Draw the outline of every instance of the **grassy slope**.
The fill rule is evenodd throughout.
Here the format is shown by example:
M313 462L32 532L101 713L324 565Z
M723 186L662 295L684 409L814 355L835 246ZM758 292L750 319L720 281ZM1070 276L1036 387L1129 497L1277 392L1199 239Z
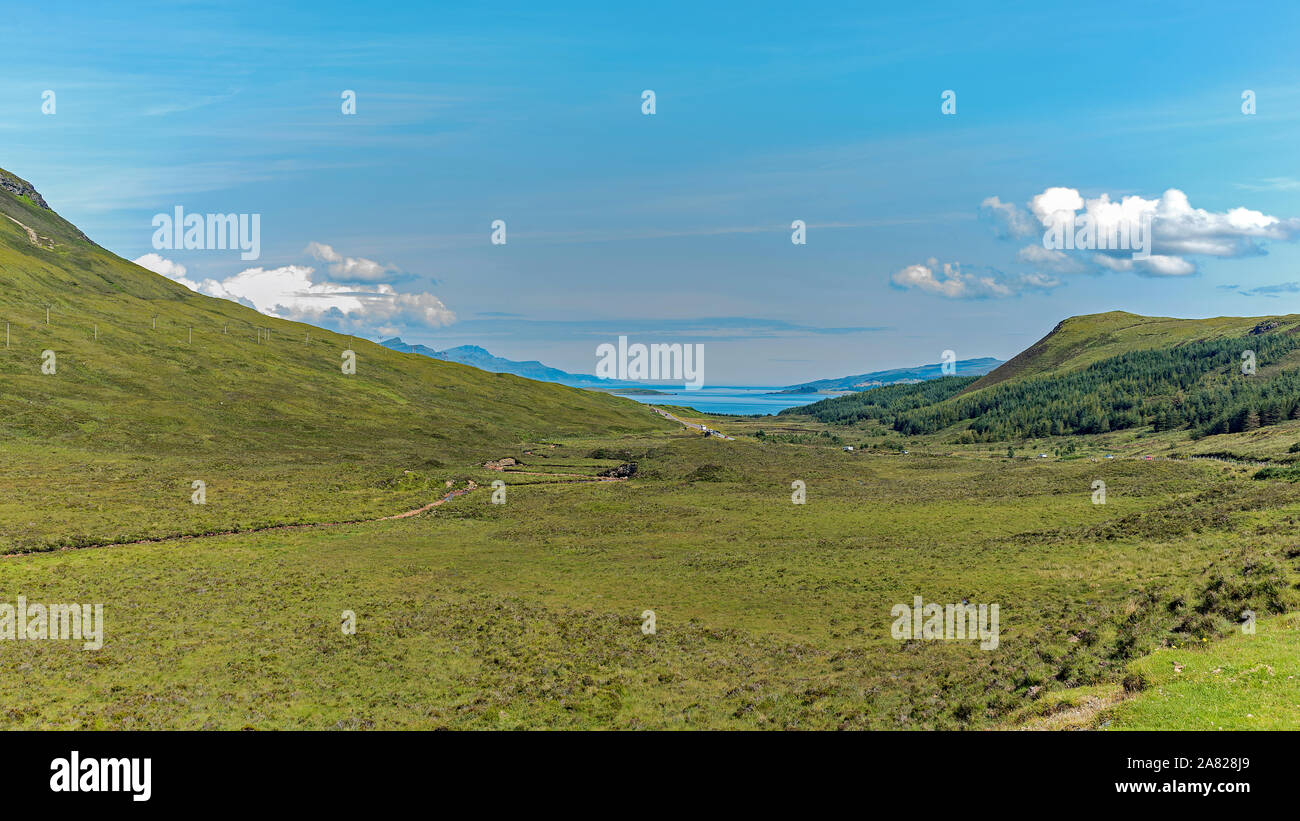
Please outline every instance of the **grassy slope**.
M1300 721L1300 612L1259 619L1255 633L1236 632L1216 642L1192 642L1159 650L1129 664L1125 671L1141 688L1129 692L1116 683L1052 692L1027 709L1018 711L1007 726L1034 729L1175 730L1295 730Z
M1029 377L1052 371L1067 371L1082 368L1092 363L1130 351L1170 347L1188 342L1245 335L1266 318L1278 322L1283 332L1294 332L1300 325L1300 315L1288 315L1268 318L1254 317L1220 317L1205 319L1183 319L1142 316L1120 311L1078 316L1063 320L1046 336L1024 351L971 385L968 393L1008 380Z
M1240 338L1264 321L1278 323L1272 333L1300 333L1300 314L1265 317L1224 317L1196 320L1147 317L1116 311L1107 313L1072 317L1062 321L1053 331L1000 368L973 383L962 395L1005 381L1083 368L1095 362L1131 351L1176 346L1190 342L1219 338ZM1300 455L1287 451L1300 440L1300 422L1286 421L1249 431L1192 439L1188 430L1155 432L1148 426L1089 436L1035 437L1013 443L1018 454L1053 453L1062 444L1072 443L1081 455L1157 456L1226 455L1245 461L1261 460L1283 464L1300 462ZM847 427L835 425L829 430L845 444L940 448L949 452L988 456L1006 452L1006 443L979 443L965 447L951 441L963 424L931 436L909 437L866 420ZM1300 369L1300 348L1258 368L1258 378L1266 379L1280 372ZM799 427L799 415L756 425L770 432L784 425ZM743 424L741 430L756 426Z
M1255 634L1237 633L1219 642L1162 650L1129 665L1132 672L1143 676L1144 690L1099 715L1096 725L1116 729L1296 729L1300 703L1300 613L1257 621Z
M11 219L0 219L0 322L9 322L10 346L0 349L0 549L27 549L291 521L331 520L393 513L429 501L431 490L505 446L575 432L644 431L671 426L632 401L438 361L261 314L229 301L203 296L96 247L56 214L0 189L0 212L37 231L39 246ZM208 505L190 505L190 482L196 478L208 482ZM357 352L357 374L341 374L341 352L350 347ZM41 374L42 351L57 354L57 374ZM258 344L258 327L270 329L270 341Z

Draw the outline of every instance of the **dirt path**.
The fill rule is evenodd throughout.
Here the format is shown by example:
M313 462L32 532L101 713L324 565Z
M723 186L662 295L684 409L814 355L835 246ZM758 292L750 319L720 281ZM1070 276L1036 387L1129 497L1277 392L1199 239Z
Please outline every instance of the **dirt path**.
M423 514L457 497L465 495L479 488L478 484L471 479L466 488L452 491L424 506L397 514L383 517L299 524L274 525L238 530L225 530L194 534L163 536L123 542L93 544L60 547L55 550L44 550L3 554L0 558L13 558L46 554L64 551L96 549L220 537L268 532L326 528L410 518ZM524 475L581 477L578 481L592 482L625 481L620 477L596 477L579 474L548 474L510 471Z
M616 477L594 476L586 474L560 473L553 473L507 470L500 471L512 475L522 475L552 477L575 477L582 480L593 482L625 481L624 477Z
M1107 710L1132 697L1118 686L1114 692L1100 696L1087 696L1078 704L1071 706L1064 706L1046 715L1031 718L1018 725L1004 728L1029 731L1096 730L1104 728L1103 715Z
M17 225L25 230L28 235L30 241L34 246L53 248L53 244L52 242L47 246L42 245L39 241L38 236L34 230L12 217L5 215L5 216Z
M422 507L391 516L384 517L368 521L383 521L407 518L422 514L458 496L468 494L474 490L479 486L474 482L469 479L467 488L459 491L453 491L434 501Z

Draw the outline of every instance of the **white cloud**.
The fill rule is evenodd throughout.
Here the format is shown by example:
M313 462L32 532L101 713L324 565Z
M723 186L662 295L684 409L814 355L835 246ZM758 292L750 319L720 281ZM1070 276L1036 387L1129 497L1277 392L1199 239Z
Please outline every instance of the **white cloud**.
M254 267L224 279L205 279L199 282L185 278L186 267L153 253L140 257L136 263L176 281L197 292L238 302L268 315L364 335L391 335L446 326L456 321L455 314L433 293L398 293L390 284L341 283L321 278L314 266L290 265L274 268Z
M1017 253L1017 260L1060 273L1079 273L1086 270L1086 266L1078 259L1062 251L1046 248L1040 244L1026 246Z
M1100 269L1135 272L1153 276L1185 276L1196 272L1196 263L1187 257L1238 258L1264 254L1266 241L1290 242L1300 239L1300 218L1283 219L1240 206L1220 213L1193 207L1184 192L1170 187L1156 200L1130 194L1114 202L1107 193L1085 199L1076 188L1050 187L1031 198L1026 211L990 196L981 207L998 221L1006 235L1023 236L1040 230L1025 232L1025 225L1032 215L1044 235L1062 226L1073 226L1086 216L1100 234L1118 226L1137 226L1145 222L1151 226L1150 258L1134 258L1131 250L1076 250L1068 253L1041 247L1041 243L1022 248L1018 258L1061 272L1080 271L1079 260Z
M392 266L385 265L369 259L345 257L335 251L332 246L316 242L310 242L305 251L315 259L330 263L328 268L331 279L340 282L374 282L392 275L397 270Z
M156 253L148 253L136 259L134 263L149 270L174 280L180 281L188 271L185 266L165 258Z
M315 268L291 265L272 269L251 268L221 282L220 293L211 294L248 301L265 314L319 324L341 324L346 329L358 331L373 329L377 333L388 333L401 326L432 328L445 326L455 321L455 315L432 293L400 294L390 285L341 284L327 281L317 282Z
M1139 272L1151 276L1185 276L1196 272L1195 264L1178 256L1153 255L1144 260L1137 260L1100 254L1094 254L1091 259L1092 263L1107 270L1123 272Z
M1027 236L1035 231L1035 227L1031 219L1013 203L1004 203L996 196L991 196L981 202L981 212L990 217L1000 228L999 233L1004 236L1019 237Z
M1074 213L1085 207L1085 202L1077 190L1063 187L1051 187L1034 196L1030 203L1030 209L1044 227L1051 225L1056 215L1063 212Z
M898 271L891 276L892 283L901 288L918 290L953 299L1001 298L1032 290L1049 290L1061 285L1059 280L1041 273L1034 273L1026 275L1007 276L994 271L976 274L962 271L960 263L940 263L932 258L924 264L912 264Z

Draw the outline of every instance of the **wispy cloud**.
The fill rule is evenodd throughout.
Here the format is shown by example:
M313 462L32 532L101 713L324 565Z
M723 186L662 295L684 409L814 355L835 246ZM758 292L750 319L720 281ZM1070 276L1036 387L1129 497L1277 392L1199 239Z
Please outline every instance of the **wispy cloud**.
M233 99L240 93L237 89L223 94L183 96L174 97L172 102L147 107L141 112L144 116L157 117L191 111L222 102Z
M1259 286L1247 289L1235 284L1229 285L1220 285L1216 287L1222 290L1232 291L1244 296L1264 296L1277 299L1281 294L1289 294L1300 293L1300 281L1290 281L1271 285Z
M1274 177L1265 179L1257 183L1238 183L1234 186L1239 189L1256 192L1271 191L1285 191L1300 190L1300 180L1289 177Z
M606 339L623 335L634 335L687 338L694 342L730 342L852 335L888 331L893 329L883 326L822 327L780 320L748 317L703 317L697 318L652 319L640 318L587 320L478 319L461 321L455 326L459 336L481 338L509 338L513 340Z

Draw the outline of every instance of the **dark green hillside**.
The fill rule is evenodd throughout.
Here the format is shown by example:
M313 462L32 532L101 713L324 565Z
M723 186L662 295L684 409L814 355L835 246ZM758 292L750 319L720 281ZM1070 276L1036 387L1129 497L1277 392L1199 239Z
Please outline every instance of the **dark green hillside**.
M1151 425L1157 430L1188 429L1195 437L1239 432L1300 417L1300 371L1297 367L1300 339L1283 320L1233 320L1252 329L1241 336L1219 336L1158 348L1141 347L1076 367L1036 372L1026 366L1014 377L990 385L983 379L937 385L933 391L868 391L791 410L829 423L847 423L873 418L905 435L935 434L958 425L977 441L994 442L1031 437L1096 434ZM1107 332L1098 337L1076 340L1071 361L1079 362L1083 351L1115 350L1114 336ZM1243 373L1243 352L1253 351L1255 372ZM1190 338L1202 321L1190 321L1181 338ZM1065 321L1058 328L1083 325L1084 317ZM1160 322L1166 332L1174 329L1166 319ZM1033 361L1043 364L1041 351ZM1167 332L1166 339L1181 337Z
M777 415L786 416L810 415L823 422L841 424L870 419L879 420L882 424L891 425L898 415L945 400L959 393L980 378L975 376L952 376L919 383L880 387L857 393L825 399L808 405L784 409Z
M1005 381L1081 369L1097 362L1133 351L1170 348L1193 342L1245 336L1261 325L1271 325L1281 332L1295 332L1300 326L1300 314L1268 318L1254 317L1220 317L1204 319L1184 319L1143 316L1121 311L1071 317L1059 323L1047 336L973 384L970 390L976 391Z

